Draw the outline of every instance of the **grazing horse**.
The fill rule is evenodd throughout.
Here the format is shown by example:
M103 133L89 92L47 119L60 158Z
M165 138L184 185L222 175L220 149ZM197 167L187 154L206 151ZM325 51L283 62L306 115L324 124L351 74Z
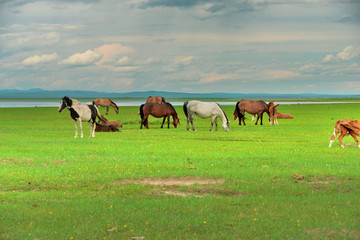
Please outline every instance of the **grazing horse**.
M66 96L62 99L58 111L62 113L62 110L66 108L69 109L70 113L71 116L74 121L75 129L75 136L73 137L77 138L78 134L77 129L77 121L79 121L79 123L81 134L81 138L83 138L82 123L83 122L88 122L90 129L90 137L95 137L95 121L97 116L100 119L102 119L97 107L95 105L87 104L83 104L76 100L77 99L72 99Z
M194 101L189 101L184 103L183 108L185 114L187 118L187 130L189 131L190 127L188 122L191 122L193 131L196 131L193 122L195 113L198 117L203 118L212 118L211 124L210 131L212 131L213 125L215 122L216 130L215 128L216 132L218 130L217 125L217 118L220 118L222 121L222 126L224 130L225 131L229 131L229 122L227 117L225 113L218 103L210 102L204 102L193 100Z
M279 105L280 104L275 105L274 102L269 102L268 107L269 107L270 119L270 124L272 125L274 124L279 125L278 121L277 120L277 108Z
M257 101L251 100L242 100L238 102L237 101L235 108L234 114L234 118L236 119L236 115L239 119L239 125L241 125L241 119L243 122L245 126L245 112L249 112L248 113L253 115L257 114L257 119L255 123L256 126L260 117L260 121L261 120L260 124L263 125L262 121L263 117L263 113L266 112L269 116L270 117L269 107L265 102L261 100Z
M108 115L109 108L110 106L114 108L115 112L118 114L119 109L117 105L110 99L104 99L98 98L93 101L93 105L104 107L107 107L106 112L105 114Z
M157 118L159 118L163 117L163 121L161 127L162 128L167 117L168 121L168 128L170 128L170 116L174 117L173 118L173 124L176 129L179 122L179 119L175 110L173 106L169 103L155 104L157 103L145 103L140 106L140 108L141 124L140 129L142 129L143 125L147 128L148 128L148 116L151 115Z
M155 103L159 104L164 103L166 102L164 98L160 96L157 96L153 97L149 96L147 99L146 103Z
M275 105L273 102L269 102L268 107L269 105L269 111L271 114L272 122L277 125L279 125L278 120L279 119L293 119L294 117L292 115L288 114L283 114L277 111L277 106L278 108L279 104Z
M346 120L340 120L336 121L334 128L334 131L331 137L330 143L329 144L329 148L331 147L334 140L336 136L340 133L340 135L338 138L342 148L344 148L344 145L342 141L343 137L349 134L352 136L357 144L357 145L360 149L360 145L358 140L356 136L360 136L360 125L359 121L355 120L353 121L349 119L344 119Z

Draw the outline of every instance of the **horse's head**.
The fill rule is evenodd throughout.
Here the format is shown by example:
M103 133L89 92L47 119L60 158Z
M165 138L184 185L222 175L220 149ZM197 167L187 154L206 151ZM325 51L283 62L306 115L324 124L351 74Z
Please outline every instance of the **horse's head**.
M224 131L228 132L229 130L229 123L231 122L227 121L224 121L222 125L222 127L224 130Z
M177 127L177 126L180 122L179 118L174 118L173 124L176 129Z
M69 97L65 96L60 103L60 108L59 106L58 112L60 112L67 107L71 107L72 105L72 101Z
M234 116L234 120L237 120L238 119L238 115L236 109L233 114Z
M277 112L277 108L279 105L280 104L275 105L274 102L269 102L268 106L269 106L270 125L274 125L274 124L276 117Z

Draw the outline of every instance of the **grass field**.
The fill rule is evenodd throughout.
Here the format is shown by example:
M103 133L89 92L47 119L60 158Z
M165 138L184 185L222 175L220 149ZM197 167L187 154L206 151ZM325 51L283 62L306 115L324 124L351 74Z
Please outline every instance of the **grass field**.
M96 133L96 138L90 139L88 126L84 123L84 139L74 139L74 127L68 110L58 113L56 108L0 108L0 239L360 239L360 151L351 137L344 138L345 150L336 139L332 148L328 147L335 121L339 119L351 118L360 120L360 103L297 105L279 105L279 112L292 114L295 118L291 120L279 120L280 126L270 126L267 121L261 127L248 120L246 126L239 126L232 115L235 106L223 106L230 121L230 132L224 132L219 124L219 131L209 132L210 119L195 119L196 132L186 132L186 120L181 107L176 107L181 123L177 129L160 129L161 119L149 118L150 129L139 129L138 107L121 107L117 116L111 108L108 119L120 121L124 126L119 133Z

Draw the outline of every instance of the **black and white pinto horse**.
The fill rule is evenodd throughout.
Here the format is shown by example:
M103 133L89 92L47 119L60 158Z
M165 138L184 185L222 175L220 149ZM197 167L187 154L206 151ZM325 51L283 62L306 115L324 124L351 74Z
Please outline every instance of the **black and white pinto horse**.
M193 122L195 113L198 117L203 118L212 118L210 130L211 132L212 130L214 122L216 127L216 131L218 130L217 125L217 118L220 118L222 121L222 126L224 130L225 131L229 131L229 121L225 113L218 103L210 102L204 102L193 100L194 101L189 101L184 103L183 108L185 114L187 118L187 130L189 131L190 127L188 122L191 122L193 131L196 131Z
M81 134L81 138L83 138L82 123L83 122L88 122L90 129L90 137L95 137L96 119L97 116L100 120L104 120L103 119L98 109L95 105L91 104L83 104L76 100L77 99L72 99L66 96L61 100L60 106L58 110L60 112L65 108L69 109L70 113L70 115L74 121L75 129L75 136L73 137L77 138L78 136L77 125L77 121L79 121L79 123Z

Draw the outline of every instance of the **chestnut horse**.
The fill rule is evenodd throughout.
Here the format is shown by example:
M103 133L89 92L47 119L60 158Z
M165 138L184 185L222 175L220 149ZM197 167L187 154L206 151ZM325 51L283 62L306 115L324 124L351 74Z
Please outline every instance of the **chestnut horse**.
M257 101L251 100L242 100L238 102L237 101L235 108L234 114L234 118L238 117L239 119L239 125L241 125L241 119L243 122L245 126L245 112L246 112L253 115L257 114L257 119L255 123L256 126L260 117L260 121L261 120L260 124L263 125L262 121L263 115L264 111L265 112L270 116L269 106L263 101L261 100ZM272 122L269 123L273 124Z
M170 128L170 116L174 117L173 118L173 124L176 129L179 122L179 119L175 110L173 106L169 103L155 104L157 103L145 103L140 106L140 108L141 124L140 129L142 129L143 125L147 128L148 128L148 116L151 115L157 118L162 118L163 116L163 121L161 127L162 129L164 124L166 117L168 120L168 128Z
M270 123L271 125L275 124L279 125L278 121L277 120L277 108L279 105L280 104L275 105L274 102L269 102L268 104L270 116Z
M158 104L165 103L165 99L163 97L159 96L151 97L150 95L147 99L146 103L156 103Z
M293 119L294 117L292 115L288 114L283 114L277 111L277 106L279 106L279 104L278 103L275 107L275 104L273 102L269 102L268 107L269 105L269 111L270 111L272 118L273 116L273 120L272 122L277 125L279 125L278 120L279 119Z
M114 108L115 112L118 114L119 109L117 105L110 99L105 99L97 98L99 99L95 99L93 102L94 105L103 107L107 107L106 111L106 115L108 115L109 108L110 106Z
M102 115L103 120L100 120L100 124L107 125L114 125L116 127L123 127L123 126L120 122L116 121L109 121L104 117Z
M353 121L349 119L344 119L346 120L340 120L336 121L334 128L334 131L331 137L330 143L329 144L329 148L331 147L334 140L336 136L340 133L340 135L338 138L342 148L344 148L344 144L343 144L342 140L345 136L349 134L353 137L356 142L358 147L360 148L360 145L358 140L356 136L360 136L360 125L359 121L355 120Z

